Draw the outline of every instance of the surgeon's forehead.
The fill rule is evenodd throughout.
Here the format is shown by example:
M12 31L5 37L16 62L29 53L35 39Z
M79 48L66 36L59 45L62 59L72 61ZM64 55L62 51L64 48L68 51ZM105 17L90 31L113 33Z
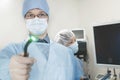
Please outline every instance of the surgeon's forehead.
M29 10L26 14L31 13L45 13L42 9L37 8Z

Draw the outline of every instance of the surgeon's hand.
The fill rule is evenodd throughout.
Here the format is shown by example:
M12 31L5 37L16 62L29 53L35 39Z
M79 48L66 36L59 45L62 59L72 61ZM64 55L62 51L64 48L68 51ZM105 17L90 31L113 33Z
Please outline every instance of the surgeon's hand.
M34 64L35 60L36 59L28 57L24 57L21 55L16 55L11 58L9 67L10 69L10 75L12 80L28 80L29 76L29 72L31 71L31 66Z

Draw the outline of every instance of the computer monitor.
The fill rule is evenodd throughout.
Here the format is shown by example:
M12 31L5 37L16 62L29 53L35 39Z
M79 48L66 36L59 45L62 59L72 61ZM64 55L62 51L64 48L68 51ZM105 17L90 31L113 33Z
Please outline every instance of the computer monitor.
M95 50L96 56L96 60L97 64L105 64L116 65L120 65L120 23L115 23L111 24L99 25L93 27L94 37Z
M85 40L85 30L83 29L72 29L72 31L75 35L77 40L80 41L78 40L83 41Z

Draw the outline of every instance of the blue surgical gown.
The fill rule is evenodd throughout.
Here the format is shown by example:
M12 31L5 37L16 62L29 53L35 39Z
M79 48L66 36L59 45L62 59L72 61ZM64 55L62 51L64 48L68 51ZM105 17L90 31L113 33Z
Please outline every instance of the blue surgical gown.
M50 44L44 43L33 42L29 45L28 49L29 57L34 57L37 61L33 64L32 69L30 73L30 75L29 80L80 80L80 78L82 74L80 70L77 69L79 69L78 64L72 53L73 52L66 47L56 43L52 41L50 41ZM24 41L20 43L12 43L7 46L0 51L0 80L11 80L9 70L9 64L10 60L13 55L17 55L23 53L25 43L27 42L25 41Z

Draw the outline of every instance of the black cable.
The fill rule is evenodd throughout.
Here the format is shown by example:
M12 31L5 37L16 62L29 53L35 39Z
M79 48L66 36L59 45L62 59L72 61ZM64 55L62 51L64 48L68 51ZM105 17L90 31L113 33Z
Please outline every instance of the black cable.
M29 52L28 54L27 50L28 47L32 41L30 38L26 43L24 49L24 57L28 57L29 56Z

